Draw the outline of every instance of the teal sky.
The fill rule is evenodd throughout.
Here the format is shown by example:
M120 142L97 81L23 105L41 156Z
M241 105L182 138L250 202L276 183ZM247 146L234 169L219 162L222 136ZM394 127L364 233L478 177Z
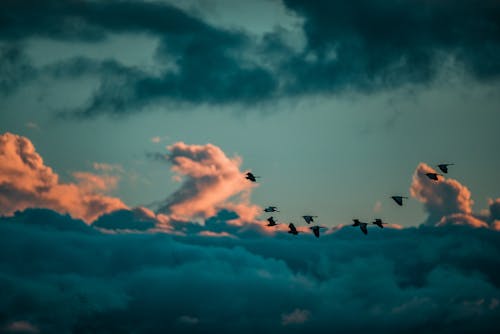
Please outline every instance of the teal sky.
M324 226L347 224L355 217L367 220L377 217L405 226L418 225L425 220L426 214L418 201L411 199L406 208L396 207L389 197L396 194L408 195L413 172L421 161L433 165L445 162L456 163L450 175L469 188L475 202L474 211L479 212L487 207L488 199L500 197L500 158L498 154L498 125L500 121L500 86L494 71L485 79L469 68L477 63L461 61L462 53L436 47L431 78L421 80L403 79L379 84L398 62L386 64L367 84L336 83L331 88L313 84L299 93L280 88L269 97L262 98L217 100L201 97L172 100L166 95L130 104L131 112L121 113L116 105L87 118L60 117L61 112L71 113L91 101L93 95L104 87L125 95L122 84L129 79L119 73L105 74L91 70L53 72L55 67L75 59L99 62L112 61L126 68L139 70L155 79L165 73L179 71L176 58L160 54L162 35L148 28L122 29L104 25L105 37L96 40L74 37L62 38L50 33L29 33L13 38L3 36L0 47L21 49L16 61L24 60L38 74L31 79L23 75L15 63L4 66L5 89L0 98L0 132L10 132L28 137L46 162L66 181L74 171L92 171L92 164L96 162L122 166L119 185L112 193L130 206L147 205L163 200L180 186L172 180L170 165L147 158L148 153L167 153L165 147L179 141L191 144L211 143L218 146L229 156L239 155L243 160L243 169L249 169L262 177L259 187L253 192L252 202L261 206L278 205L282 211L280 219L296 221L302 214L317 214ZM248 41L238 50L230 50L237 63L259 65L277 75L280 87L286 86L287 74L278 74L279 63L286 63L287 52L271 56L262 51L262 43L271 33L308 63L321 54L330 62L343 53L340 46L327 52L319 46L315 56L309 31L307 13L277 1L239 2L215 1L183 2L179 8L189 16L215 29L243 34ZM455 47L469 52L468 40L457 39ZM313 80L309 75L319 68L312 68L301 80ZM250 82L232 82L243 87ZM152 142L154 137L160 137L160 143Z

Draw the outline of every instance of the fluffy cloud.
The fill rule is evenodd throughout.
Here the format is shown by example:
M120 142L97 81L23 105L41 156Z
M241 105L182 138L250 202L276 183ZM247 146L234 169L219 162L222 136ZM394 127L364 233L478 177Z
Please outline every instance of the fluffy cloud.
M271 237L260 235L220 238L192 235L185 237L147 233L103 234L84 224L87 230L69 229L63 230L47 221L43 226L37 222L41 219L34 211L24 222L0 218L0 291L0 329L18 321L25 321L42 333L107 333L114 332L159 333L169 332L182 333L249 333L262 332L285 333L329 333L333 322L338 332L405 333L433 332L438 333L472 332L495 333L498 327L500 291L500 233L487 229L477 229L466 226L419 227L400 230L390 229L370 231L369 238L362 237L357 230L345 228L317 239L310 235L297 238L282 232ZM360 249L377 250L363 253Z
M440 221L441 218L448 215L459 213L469 215L472 213L472 205L471 194L467 187L464 186L455 180L442 177L439 177L439 181L430 180L425 174L437 172L425 163L420 163L417 167L413 176L413 180L410 190L412 196L415 197L424 204L426 210L429 214L427 224L434 224Z
M0 214L11 215L16 211L31 207L41 207L50 208L63 213L70 213L73 217L82 219L87 222L91 222L101 215L119 209L128 208L120 199L107 196L102 194L114 187L117 181L115 177L106 175L96 175L89 173L75 173L76 183L61 183L59 177L50 167L46 166L29 139L9 133L0 135Z
M240 169L241 159L237 157L229 159L219 147L211 144L203 145L188 145L180 141L168 147L169 152L165 157L172 165L171 170L183 180L180 188L167 198L166 203L158 210L177 221L190 221L214 216L220 211L224 209L232 211L238 215L239 219L234 221L235 224L246 222L253 222L261 210L258 206L250 204L250 193L254 185L246 179Z
M425 173L432 173L437 172L425 163L420 163L416 168L410 190L411 195L416 198L424 204L426 210L429 215L425 224L430 225L442 226L447 225L466 225L477 228L481 227L486 228L490 227L494 229L499 229L500 224L496 223L500 216L500 199L490 200L489 205L489 210L483 214L476 214L472 212L472 203L471 194L468 188L457 181L453 179L447 178L440 176L438 181L432 180L427 177Z

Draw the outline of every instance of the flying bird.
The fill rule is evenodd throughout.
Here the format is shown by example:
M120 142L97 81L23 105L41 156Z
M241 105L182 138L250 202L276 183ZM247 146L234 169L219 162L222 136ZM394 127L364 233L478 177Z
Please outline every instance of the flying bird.
M260 177L259 176L255 176L253 173L249 172L247 172L246 175L246 177L244 177L252 182L256 182L256 179Z
M316 237L319 238L320 234L320 230L321 228L325 228L327 227L319 226L311 226L310 228L313 232Z
M304 220L305 220L307 224L311 224L309 223L314 222L314 218L317 218L318 216L305 215L303 216L302 216Z
M270 206L266 208L263 210L266 212L280 212L278 211L276 206Z
M367 223L362 222L357 219L353 219L353 223L354 222L352 226L359 226L362 232L366 235L368 231L367 230Z
M400 206L404 205L403 204L403 199L408 199L408 197L402 196L391 196L392 199Z
M299 233L293 223L290 223L289 225L289 229L288 233L295 235L297 235Z
M376 225L381 228L383 228L383 224L387 224L383 222L382 221L382 220L378 218L376 219L374 219L376 220L371 223L375 225Z
M440 164L436 166L444 173L448 173L448 166L454 165L453 163L450 163L446 164Z
M429 178L436 181L438 180L438 176L442 176L442 174L436 173L426 173L425 175Z
M273 217L270 217L266 220L268 221L268 225L266 226L276 226L277 224L277 223L274 219Z

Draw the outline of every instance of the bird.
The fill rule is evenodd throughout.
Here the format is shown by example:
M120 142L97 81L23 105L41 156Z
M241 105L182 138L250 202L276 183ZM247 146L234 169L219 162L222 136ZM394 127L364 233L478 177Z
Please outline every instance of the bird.
M289 225L289 229L288 233L295 235L297 235L299 232L296 228L293 223L290 223Z
M438 176L442 176L442 174L436 173L426 173L425 175L429 178L436 181L438 180Z
M268 225L266 226L276 226L277 224L273 217L270 217L266 220L268 221Z
M302 216L304 220L305 220L307 224L311 224L309 223L314 222L314 218L317 218L318 216L305 215L303 216Z
M371 223L375 225L376 225L381 228L383 228L383 224L387 224L383 222L382 221L382 220L378 218L376 219L374 219L376 220Z
M403 204L403 199L408 199L408 197L402 196L391 196L392 199L400 206L404 205Z
M259 176L255 176L253 173L249 172L247 172L246 175L246 177L244 177L252 182L256 182L256 179L260 177Z
M353 219L353 223L354 222L352 226L359 226L362 232L366 235L368 231L367 230L367 223L361 222L357 219Z
M270 206L264 209L265 212L279 212L279 209L278 211L276 206Z
M450 163L446 164L440 164L436 166L444 173L448 173L448 166L454 165L453 163Z
M327 227L319 226L311 226L310 228L313 232L316 237L319 238L320 234L320 230L321 228L325 228Z

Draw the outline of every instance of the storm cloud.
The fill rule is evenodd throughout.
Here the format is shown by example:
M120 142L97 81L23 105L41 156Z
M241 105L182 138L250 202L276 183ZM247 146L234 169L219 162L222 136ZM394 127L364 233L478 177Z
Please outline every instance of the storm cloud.
M41 219L34 211L28 220L0 219L0 264L0 288L4 292L0 304L0 328L10 328L21 321L41 333L87 333L132 332L136 333L193 332L246 333L260 331L281 333L330 332L334 328L339 332L412 333L431 331L438 333L473 332L495 333L498 329L500 290L500 247L499 232L462 226L374 230L366 237L348 227L317 239L310 235L292 236L286 233L278 233L272 237L257 235L236 238L217 238L195 235L177 237L161 233L102 234L90 226L63 218L68 225L76 224L77 228L62 229L47 219L43 225L38 223Z
M15 80L2 82L2 90L8 92L20 86L20 82L34 79L37 72L60 79L69 76L77 78L91 74L99 79L98 86L85 104L61 113L66 116L92 117L103 113L121 115L142 110L146 107L163 103L178 104L253 104L285 97L313 94L335 94L353 90L366 93L394 88L409 84L425 85L431 83L446 65L464 72L479 81L497 81L500 71L500 4L494 0L477 3L469 1L360 1L349 3L339 1L315 2L289 0L283 1L290 13L303 19L302 32L306 39L301 47L290 47L280 26L258 38L245 30L209 24L203 17L160 2L115 1L107 2L83 1L60 2L51 0L37 1L2 1L0 17L0 38L11 50L24 40L42 38L70 43L101 43L112 35L145 34L159 40L154 57L164 70L153 74L137 66L124 65L115 59L98 60L81 57L57 62L36 70L25 58L22 63L4 65L21 75ZM2 57L10 57L7 50Z

